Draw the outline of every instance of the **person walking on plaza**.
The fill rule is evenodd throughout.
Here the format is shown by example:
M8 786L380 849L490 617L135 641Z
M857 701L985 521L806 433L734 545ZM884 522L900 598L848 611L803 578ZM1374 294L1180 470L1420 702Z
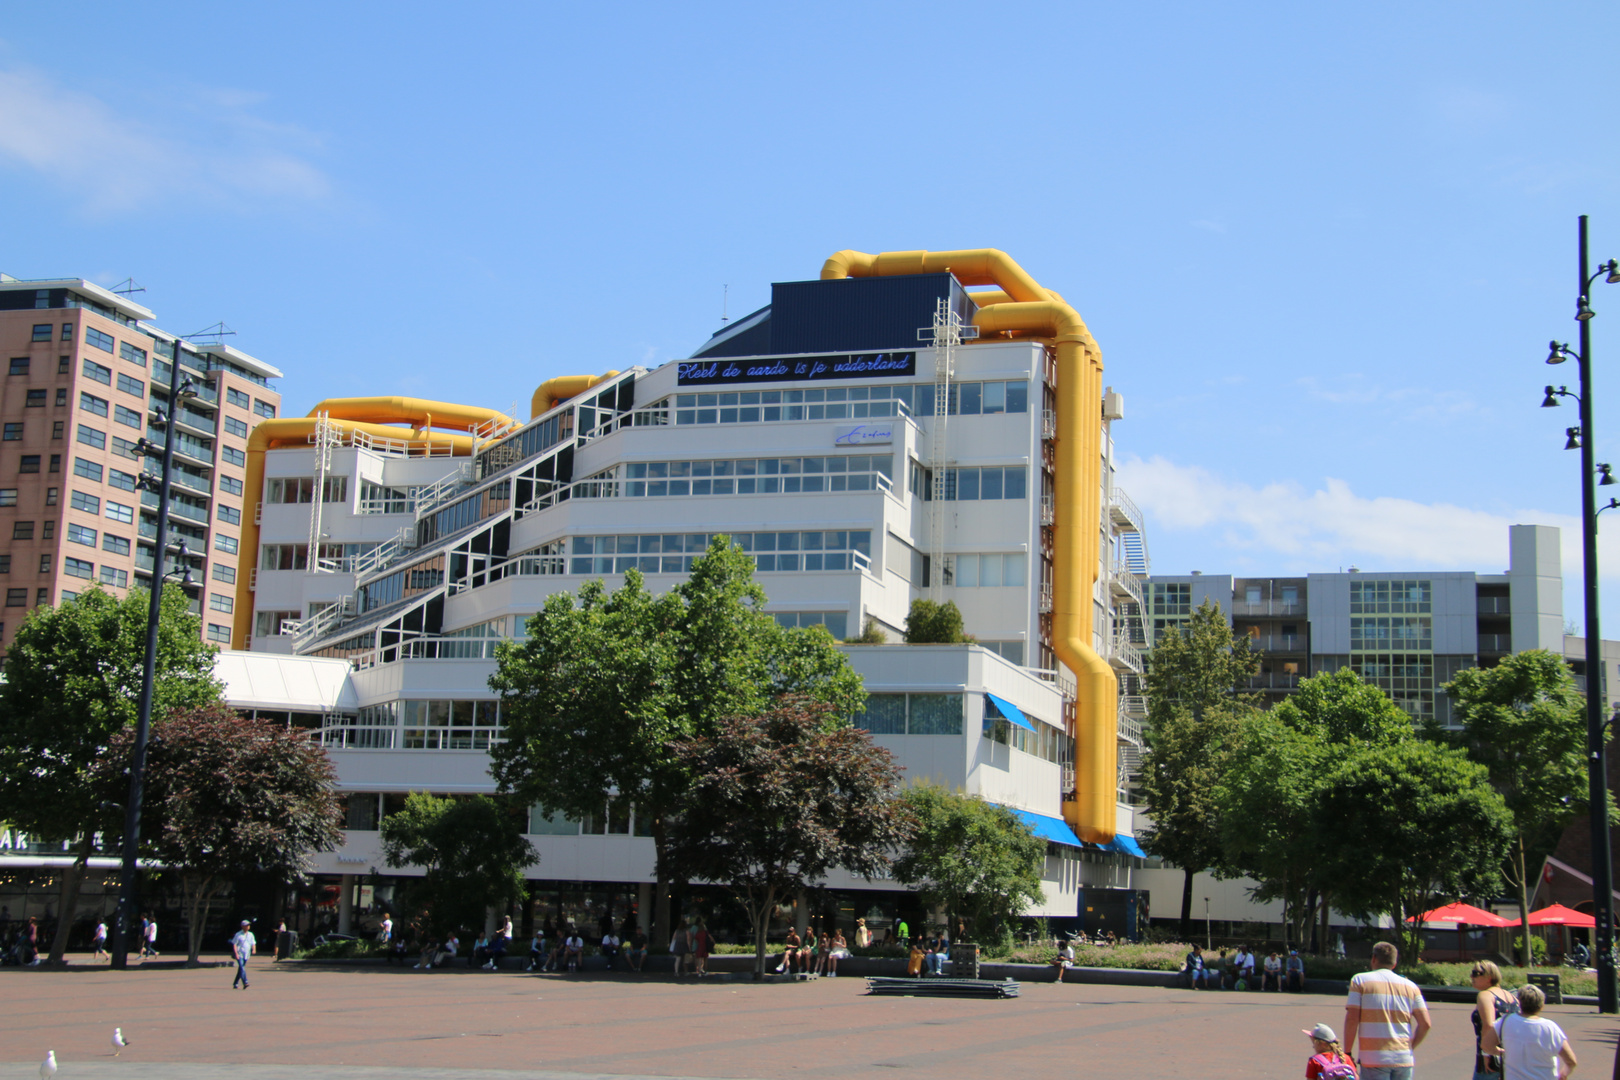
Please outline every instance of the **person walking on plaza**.
M1493 961L1480 961L1475 963L1470 973L1470 980L1476 991L1476 1006L1471 1017L1476 1036L1476 1057L1473 1076L1478 1080L1501 1080L1502 1062L1494 1048L1496 1021L1506 1016L1518 1012L1518 999L1501 986L1501 971Z
M390 915L385 912L381 921L377 938L378 942L386 945L392 939L393 922Z
M154 916L146 920L144 928L144 936L145 944L142 955L143 958L157 958L159 954L156 948L158 925Z
M1351 981L1345 1015L1344 1050L1354 1056L1359 1037L1361 1045L1360 1062L1363 1080L1412 1080L1416 1052L1432 1025L1426 1003L1417 985L1394 971L1400 954L1394 944L1379 941L1372 949L1372 970L1356 975Z
M1557 1024L1539 1015L1545 1001L1544 993L1537 986L1525 985L1517 990L1518 1012L1501 1017L1492 1033L1493 1049L1500 1049L1502 1057L1501 1080L1566 1080L1579 1063L1565 1033Z
M682 975L689 949L689 938L684 918L677 925L672 935L670 946L670 951L674 958L674 974L678 977Z
M631 969L639 973L643 971L647 955L648 937L638 926L632 931L626 953L627 961Z
M706 965L713 948L714 940L707 929L706 925L701 919L695 921L690 932L691 944L695 961L695 973L699 978L707 975Z
M1357 1072L1353 1061L1342 1049L1334 1032L1328 1025L1318 1023L1314 1028L1302 1031L1312 1042L1313 1055L1307 1062L1305 1075L1308 1080L1355 1080Z
M248 958L255 954L256 942L250 928L251 924L249 920L243 920L237 934L231 939L232 951L237 967L237 972L232 984L234 990L239 981L243 989L249 988L246 972Z
M94 951L93 960L111 959L106 951L106 947L108 931L104 920L98 923L93 939Z

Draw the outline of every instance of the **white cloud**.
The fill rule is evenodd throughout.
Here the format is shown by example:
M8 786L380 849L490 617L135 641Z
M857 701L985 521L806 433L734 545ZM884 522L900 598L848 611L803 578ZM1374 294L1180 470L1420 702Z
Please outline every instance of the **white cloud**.
M1460 569L1499 574L1508 566L1508 526L1515 524L1552 525L1562 529L1562 559L1566 584L1579 577L1581 535L1578 515L1529 508L1504 514L1442 502L1426 503L1404 498L1357 495L1344 480L1327 478L1313 491L1292 483L1274 483L1258 487L1218 476L1205 468L1178 464L1158 456L1147 459L1128 457L1121 461L1119 483L1144 511L1150 548L1159 536L1184 549L1190 541L1213 557L1244 561L1243 569L1270 562L1281 573L1330 572L1354 563L1368 570ZM1601 546L1599 566L1620 567L1620 536L1611 532ZM1223 568L1210 563L1205 569L1223 573Z
M200 200L237 209L255 208L268 203L317 201L330 195L330 181L302 152L314 146L314 137L292 126L264 121L246 111L261 100L255 93L217 89L195 89L176 111L175 120L167 125L145 116L123 114L95 96L61 87L43 75L24 69L0 70L0 99L8 104L0 113L0 160L43 175L80 195L87 212L101 216L173 199Z

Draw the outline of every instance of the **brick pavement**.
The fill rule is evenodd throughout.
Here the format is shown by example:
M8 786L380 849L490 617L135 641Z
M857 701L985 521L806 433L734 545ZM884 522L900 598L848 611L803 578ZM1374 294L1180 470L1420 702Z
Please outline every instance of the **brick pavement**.
M1024 996L1014 1001L867 998L861 978L824 979L805 984L708 983L454 971L278 967L259 961L249 991L230 991L231 968L114 972L106 970L0 971L0 1080L33 1076L47 1049L56 1049L62 1078L199 1080L220 1075L237 1080L433 1080L500 1079L498 1073L739 1078L884 1076L907 1068L965 1080L1072 1078L1079 1074L1181 1080L1191 1075L1265 1080L1301 1077L1309 1046L1299 1030L1320 1021L1341 1026L1342 999L1042 983L1024 985ZM1435 1031L1420 1051L1419 1077L1469 1076L1472 1039L1468 1005L1434 1003ZM1586 1076L1607 1076L1620 1023L1587 1007L1561 1006L1547 1011L1573 1038ZM113 1025L122 1025L133 1046L114 1062L108 1042Z

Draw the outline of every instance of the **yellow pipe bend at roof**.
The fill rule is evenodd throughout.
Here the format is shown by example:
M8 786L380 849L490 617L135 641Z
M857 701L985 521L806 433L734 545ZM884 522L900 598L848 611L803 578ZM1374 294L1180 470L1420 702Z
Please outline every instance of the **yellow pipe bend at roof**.
M940 252L895 252L873 255L846 250L829 257L821 272L822 279L950 272L964 285L996 285L1000 293L986 293L973 322L984 333L1032 334L1053 341L1057 368L1057 407L1054 544L1053 646L1058 658L1076 674L1075 799L1064 803L1064 815L1083 841L1107 844L1116 833L1117 679L1111 667L1092 647L1092 601L1100 553L1101 358L1099 349L1078 313L1056 294L1040 286L1006 254L993 248Z
M600 375L579 375L561 376L550 379L540 385L531 397L531 419L538 418L561 402L583 393L598 384L619 374L619 370L612 370Z
M449 448L451 456L471 456L478 442L473 436L428 432L334 415L339 412L369 416L394 416L404 422L425 425L430 421L448 427L466 426L467 431L500 414L492 410L405 398L328 399L316 405L315 412L328 412L330 424L352 436L356 432L406 444L410 449ZM245 484L250 500L243 521L231 648L248 649L253 617L253 568L257 565L260 532L256 504L264 495L265 451L276 448L307 446L320 420L313 417L265 419L248 436Z
M496 410L415 398L385 397L335 398L323 400L312 408L309 414L312 418L325 411L331 419L377 424L411 424L420 429L439 428L470 432L493 421L510 425L517 422Z

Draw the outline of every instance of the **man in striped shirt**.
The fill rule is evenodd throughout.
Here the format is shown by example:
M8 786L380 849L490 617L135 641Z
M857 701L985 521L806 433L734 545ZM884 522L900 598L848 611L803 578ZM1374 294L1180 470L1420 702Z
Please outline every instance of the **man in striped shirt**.
M1431 1026L1431 1020L1420 990L1414 983L1394 971L1398 961L1398 949L1392 944L1380 941L1372 949L1372 970L1356 975L1351 981L1344 1023L1344 1051L1354 1057L1359 1034L1361 1046L1361 1080L1411 1080L1414 1068L1414 1051L1426 1036Z

